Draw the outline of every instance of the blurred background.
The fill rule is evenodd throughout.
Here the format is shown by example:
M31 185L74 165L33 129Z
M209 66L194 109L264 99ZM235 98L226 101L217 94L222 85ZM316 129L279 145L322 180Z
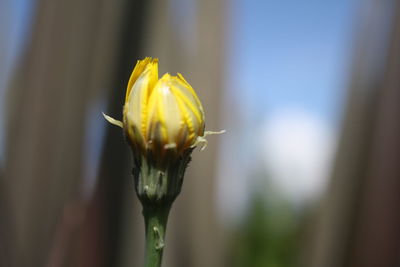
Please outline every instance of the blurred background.
M227 130L226 134L210 137L206 151L195 151L180 195L174 204L169 221L164 258L164 267L348 267L400 266L400 62L400 6L397 0L274 1L238 0L84 0L0 0L0 266L13 267L143 266L144 224L131 177L132 157L119 128L108 125L101 115L102 110L117 119L121 118L126 84L136 61L147 56L160 58L160 74L181 72L196 90L204 105L207 130Z

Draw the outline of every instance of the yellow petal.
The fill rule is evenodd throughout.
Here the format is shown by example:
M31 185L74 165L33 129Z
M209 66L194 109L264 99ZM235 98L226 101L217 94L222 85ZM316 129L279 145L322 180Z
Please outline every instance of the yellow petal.
M125 102L127 102L130 93L134 84L142 73L146 70L150 69L151 71L151 85L153 88L158 79L158 59L152 59L151 57L147 57L143 60L138 60L136 65L131 75L127 86Z
M171 91L170 82L171 76L167 73L157 84L153 90L150 97L148 107L148 123L147 127L148 131L148 138L151 139L157 138L155 141L167 144L176 143L178 137L182 129L183 120L181 111L176 98ZM152 133L153 131L157 131L157 133Z
M177 97L179 105L181 106L181 110L184 110L185 123L189 126L189 130L190 138L194 140L198 135L202 135L204 130L204 113L202 105L193 89L179 73L179 77L172 77L171 82L171 87L174 95Z
M202 110L202 106L200 101L197 95L194 90L191 86L186 80L181 73L177 73L179 79L177 80L185 84L186 89L189 90L193 97L194 97L197 104L197 105L201 107Z
M137 133L141 135L142 140L146 137L147 113L147 105L149 96L158 79L158 60L156 59L146 58L145 60L139 61L133 72L128 85L129 91L127 89L127 96L124 108L124 124L125 122L128 135L133 138L132 133L129 129L133 129L134 125Z

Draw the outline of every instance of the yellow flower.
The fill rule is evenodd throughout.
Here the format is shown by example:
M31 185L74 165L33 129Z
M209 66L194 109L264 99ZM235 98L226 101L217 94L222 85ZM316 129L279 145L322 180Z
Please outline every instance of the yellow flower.
M181 74L172 77L169 73L163 75L161 79L158 78L158 59L153 59L148 57L143 60L138 61L132 73L128 83L123 111L123 122L118 121L106 115L104 115L109 122L123 128L129 142L134 149L145 155L149 150L156 156L163 155L168 152L173 152L172 155L180 155L182 152L199 144L206 144L205 135L214 133L216 132L205 132L205 119L202 105L194 90Z

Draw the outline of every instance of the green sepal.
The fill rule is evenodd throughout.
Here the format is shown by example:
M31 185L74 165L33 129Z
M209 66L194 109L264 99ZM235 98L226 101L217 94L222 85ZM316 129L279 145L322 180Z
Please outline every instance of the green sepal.
M177 157L171 157L160 164L159 160L154 160L149 152L147 156L139 155L134 156L134 164L133 173L136 192L143 205L157 206L161 204L172 204L181 191L185 171L191 159L191 154L194 149L188 149Z

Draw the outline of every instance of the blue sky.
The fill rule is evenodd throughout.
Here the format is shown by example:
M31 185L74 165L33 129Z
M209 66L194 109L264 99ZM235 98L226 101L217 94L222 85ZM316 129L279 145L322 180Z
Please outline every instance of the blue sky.
M231 9L231 14L228 20L230 31L230 50L228 54L228 86L237 91L237 99L245 100L244 112L250 117L254 114L267 114L285 106L296 106L317 114L335 125L340 114L340 104L346 85L349 66L351 62L351 47L357 14L358 0L344 0L328 1L310 0L306 1L284 0L277 1L235 0Z
M259 0L232 0L227 13L226 69L224 111L227 133L220 141L221 149L218 176L218 201L222 217L230 219L241 215L253 190L270 191L269 185L265 188L265 181L273 181L273 187L287 193L287 197L298 203L306 196L317 197L324 190L334 156L336 140L343 110L352 59L353 42L356 37L356 24L358 20L358 6L361 0L338 0L332 1L310 0ZM269 177L254 174L261 172L269 173Z

